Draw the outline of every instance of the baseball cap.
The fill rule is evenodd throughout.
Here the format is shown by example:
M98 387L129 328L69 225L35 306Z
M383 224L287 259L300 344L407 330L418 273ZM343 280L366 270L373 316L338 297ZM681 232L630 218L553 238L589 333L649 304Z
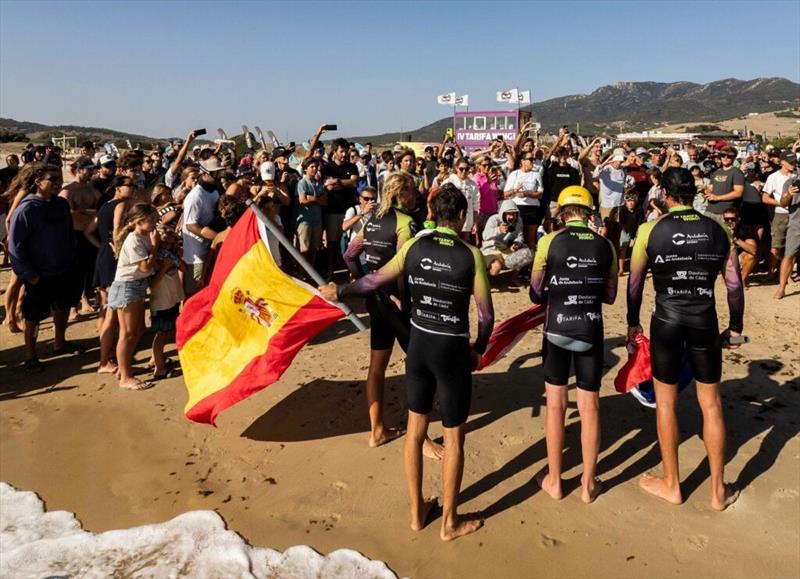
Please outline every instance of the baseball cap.
M260 174L262 181L275 181L275 164L270 161L266 161L261 164L260 169Z
M361 159L362 158L367 158L367 159L371 158L371 154L366 149L362 149L362 150L359 155Z
M288 152L287 151L284 147L280 146L273 149L271 154L271 158L273 161L280 157L284 156L288 156Z
M797 163L797 154L789 150L785 150L780 156L781 161L784 161L790 163Z
M116 165L116 158L111 155L105 154L100 157L99 162L99 166L112 166Z
M625 152L623 148L615 148L613 151L611 160L621 162L625 161L626 157Z
M92 160L85 156L82 156L77 158L74 162L72 166L73 166L75 170L84 169L94 169L98 167Z
M638 156L647 155L648 153L647 149L643 147L638 147L635 152L636 155Z
M405 149L402 145L398 144L393 147L393 152L396 153L402 153Z

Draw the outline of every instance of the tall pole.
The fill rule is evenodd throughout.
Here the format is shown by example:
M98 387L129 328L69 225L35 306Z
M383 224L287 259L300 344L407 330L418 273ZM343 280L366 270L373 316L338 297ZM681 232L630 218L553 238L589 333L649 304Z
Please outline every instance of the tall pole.
M289 241L270 219L266 216L252 199L248 199L246 202L247 207L254 212L258 219L265 227L269 233L273 235L286 250L311 277L318 286L326 285L326 282L305 258ZM362 322L346 304L342 303L336 303L335 306L340 308L359 331L365 331L366 328Z

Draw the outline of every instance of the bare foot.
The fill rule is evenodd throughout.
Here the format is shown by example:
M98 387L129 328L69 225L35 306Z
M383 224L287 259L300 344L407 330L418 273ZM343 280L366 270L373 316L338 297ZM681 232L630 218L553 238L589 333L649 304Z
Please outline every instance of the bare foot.
M639 480L639 486L645 491L672 504L678 505L682 504L682 496L679 486L675 488L670 488L662 477L656 477L646 472Z
M78 313L82 315L90 315L94 313L95 313L95 311L93 307L87 302L88 303L83 303L79 312Z
M775 299L781 299L785 297L785 292L786 291L781 288L779 288L774 292L773 297Z
M724 496L719 497L714 493L712 493L711 504L711 508L717 511L724 511L727 507L731 505L738 499L740 492L733 484L725 483L724 486Z
M598 478L596 477L587 484L582 484L581 500L586 504L592 503L603 490L603 482Z
M116 374L118 370L118 366L113 362L109 362L102 365L98 368L97 373L100 374Z
M376 437L375 435L371 435L368 443L371 448L375 448L398 438L404 434L404 430L392 428L393 429L384 429L382 433Z
M68 318L68 322L73 322L79 319L79 313L77 309L75 308L71 308L70 311Z
M13 316L9 316L5 322L8 328L11 333L21 333L22 331L17 321Z
M136 390L134 391L149 389L155 385L151 382L143 382L135 378L129 378L125 380L120 382L119 387L126 390Z
M442 460L444 453L444 449L443 445L435 442L428 437L424 440L422 452L425 457L436 460Z
M444 541L450 541L475 532L483 526L484 522L479 513L473 513L466 515L459 515L454 526L448 526L443 524L440 533L440 538Z
M536 481L540 488L554 499L560 501L563 497L560 477L557 481L553 481L552 477L546 468L536 475Z
M437 497L429 497L422 502L417 513L412 514L411 529L415 531L420 531L427 525L429 516L433 509L438 506L438 502Z

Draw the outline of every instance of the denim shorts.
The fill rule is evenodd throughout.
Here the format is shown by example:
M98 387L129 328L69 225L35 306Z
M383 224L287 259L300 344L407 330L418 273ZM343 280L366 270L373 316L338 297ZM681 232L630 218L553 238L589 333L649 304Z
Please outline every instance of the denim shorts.
M145 301L148 287L148 278L128 281L114 281L110 288L108 298L108 306L112 309L122 309L133 303Z

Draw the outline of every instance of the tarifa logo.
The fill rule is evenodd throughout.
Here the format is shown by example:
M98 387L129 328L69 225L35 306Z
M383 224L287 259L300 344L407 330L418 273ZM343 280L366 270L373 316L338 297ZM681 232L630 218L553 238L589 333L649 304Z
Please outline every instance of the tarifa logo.
M432 267L432 260L429 258L422 258L420 262L420 267L425 270L430 270Z
M578 267L577 266L577 262L578 262L577 258L573 256L569 256L568 258L567 256L566 263L567 267L572 268Z
M675 245L681 245L685 244L685 235L682 233L675 233L672 237L672 243Z

